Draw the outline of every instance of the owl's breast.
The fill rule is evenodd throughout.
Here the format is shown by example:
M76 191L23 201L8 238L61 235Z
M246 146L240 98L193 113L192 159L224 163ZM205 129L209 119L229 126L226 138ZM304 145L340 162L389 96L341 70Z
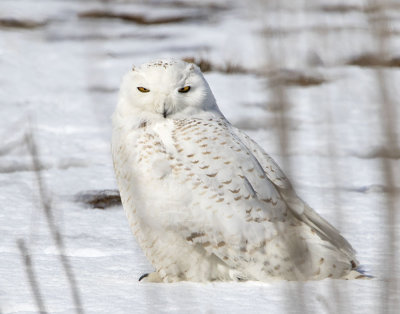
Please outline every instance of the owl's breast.
M119 141L113 142L113 156L116 175L124 208L128 216L133 220L139 219L148 226L159 227L171 219L172 215L179 215L184 213L192 201L192 195L188 184L183 184L186 179L182 174L182 165L176 155L175 148L169 147L169 131L167 127L161 129L162 125L157 125L155 130L151 127L145 127L131 132L121 137Z

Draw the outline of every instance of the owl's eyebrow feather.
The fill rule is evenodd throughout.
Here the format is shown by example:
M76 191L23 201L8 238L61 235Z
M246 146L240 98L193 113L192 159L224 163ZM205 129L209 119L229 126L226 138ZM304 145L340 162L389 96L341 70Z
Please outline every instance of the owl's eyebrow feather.
M177 83L178 88L181 88L185 86L186 84L187 86L186 82L189 76L188 74L187 76L184 76L181 80L180 79Z
M177 82L177 85L183 87L188 84L185 82L188 80L193 72L194 69L193 64L191 64L184 70L182 78Z

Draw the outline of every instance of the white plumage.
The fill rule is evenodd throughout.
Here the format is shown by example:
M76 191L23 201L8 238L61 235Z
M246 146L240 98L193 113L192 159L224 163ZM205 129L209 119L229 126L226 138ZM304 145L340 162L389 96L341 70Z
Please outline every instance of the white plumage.
M156 271L145 279L151 281L173 282L182 280L199 281L222 280L253 280L266 281L276 279L299 280L311 280L327 278L352 278L363 276L355 270L358 264L351 246L335 229L297 196L287 178L269 155L243 132L233 127L219 111L214 97L198 66L177 60L171 60L145 64L129 72L123 79L118 105L113 116L113 132L112 147L114 166L122 201L131 229Z

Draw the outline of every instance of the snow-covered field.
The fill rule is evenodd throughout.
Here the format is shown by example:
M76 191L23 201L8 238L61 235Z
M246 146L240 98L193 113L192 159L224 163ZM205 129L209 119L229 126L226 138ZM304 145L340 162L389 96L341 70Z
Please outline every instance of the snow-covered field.
M197 1L1 0L0 9L0 313L35 313L40 310L52 313L75 313L77 302L82 304L81 313L149 313L166 312L189 313L398 313L400 306L400 141L400 6L398 2L352 0L274 1ZM262 145L282 166L292 181L299 195L339 229L357 250L359 260L367 272L375 277L371 280L302 282L244 283L196 283L158 284L138 283L139 276L153 270L131 234L121 206L96 209L81 201L84 194L116 189L110 152L111 116L115 106L121 77L134 64L165 57L192 57L210 62L213 69L206 76L222 111L233 124L242 128ZM38 151L39 165L32 159L26 135L32 135Z

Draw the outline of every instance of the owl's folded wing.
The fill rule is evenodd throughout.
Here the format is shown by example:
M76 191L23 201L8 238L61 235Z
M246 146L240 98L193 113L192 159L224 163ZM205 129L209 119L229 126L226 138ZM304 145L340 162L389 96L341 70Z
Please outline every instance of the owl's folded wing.
M222 120L204 121L200 120L186 121L174 129L172 137L175 149L169 152L174 163L173 176L177 186L185 189L185 193L178 196L181 201L176 203L185 204L186 208L172 209L171 219L162 219L168 223L170 229L180 233L186 241L216 256L224 263L236 269L245 262L253 262L258 265L262 265L261 260L266 258L265 249L279 237L281 242L284 237L288 239L296 239L297 229L290 226L296 220L289 212L287 205L275 186L268 177L257 159L240 138L231 132L230 125Z
M283 172L271 157L254 141L247 135L239 129L232 127L232 131L254 155L260 163L270 181L274 184L290 209L299 219L314 229L320 234L321 238L330 242L349 257L356 264L358 264L355 257L355 251L346 239L341 235L339 231L317 213L306 203L297 196L291 185L291 184Z

